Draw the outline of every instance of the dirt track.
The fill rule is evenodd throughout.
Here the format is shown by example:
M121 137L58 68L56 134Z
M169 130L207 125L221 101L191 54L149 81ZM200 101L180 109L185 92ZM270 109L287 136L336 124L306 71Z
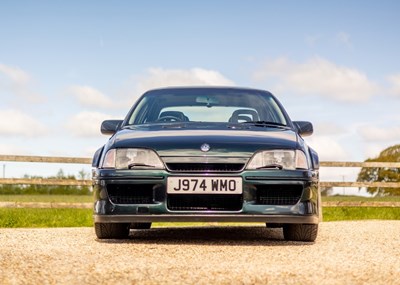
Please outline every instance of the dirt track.
M129 240L118 241L114 240L104 241L97 241L92 228L20 229L0 229L0 284L400 284L400 221L364 221L362 222L331 222L321 224L318 239L314 244L283 241L281 230L258 227L163 228L158 228L145 231L133 231Z

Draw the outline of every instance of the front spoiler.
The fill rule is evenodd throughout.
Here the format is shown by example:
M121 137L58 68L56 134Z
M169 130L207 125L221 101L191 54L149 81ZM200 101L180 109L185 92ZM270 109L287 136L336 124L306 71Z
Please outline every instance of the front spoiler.
M268 223L291 224L318 224L319 220L317 215L298 216L284 215L238 215L216 214L198 215L188 214L182 215L176 214L172 215L168 214L164 214L160 215L94 215L94 223L137 223L160 222L259 222Z

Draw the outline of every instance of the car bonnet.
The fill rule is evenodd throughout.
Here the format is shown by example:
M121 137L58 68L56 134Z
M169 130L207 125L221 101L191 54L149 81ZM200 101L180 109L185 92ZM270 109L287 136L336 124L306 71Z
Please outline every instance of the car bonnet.
M293 130L270 128L258 128L254 130L233 129L225 130L191 129L177 129L169 128L161 130L133 130L127 129L119 131L114 137L109 148L147 148L155 150L161 157L166 156L204 156L251 157L255 151L273 149L294 149L298 148L297 134Z

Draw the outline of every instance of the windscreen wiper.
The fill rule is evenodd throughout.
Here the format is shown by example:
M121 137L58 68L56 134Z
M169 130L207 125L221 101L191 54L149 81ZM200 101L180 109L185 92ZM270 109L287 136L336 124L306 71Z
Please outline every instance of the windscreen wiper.
M268 121L248 121L240 123L243 124L251 124L257 126L273 127L280 128L290 129L290 127L286 125L280 123Z
M283 169L283 165L279 164L270 164L260 167L256 168L258 169L277 169L281 170Z
M137 167L143 167L154 168L155 166L142 163L132 163L128 165L128 169L131 169Z

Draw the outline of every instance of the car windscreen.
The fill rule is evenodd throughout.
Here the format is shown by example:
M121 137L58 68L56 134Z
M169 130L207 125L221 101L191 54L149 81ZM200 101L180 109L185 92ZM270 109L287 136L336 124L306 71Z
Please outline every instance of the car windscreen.
M148 124L170 122L205 122L226 123L265 122L269 122L281 125L287 125L287 120L284 113L275 98L269 92L229 89L195 89L167 89L150 91L144 94L139 100L135 107L128 116L126 124L133 125Z

